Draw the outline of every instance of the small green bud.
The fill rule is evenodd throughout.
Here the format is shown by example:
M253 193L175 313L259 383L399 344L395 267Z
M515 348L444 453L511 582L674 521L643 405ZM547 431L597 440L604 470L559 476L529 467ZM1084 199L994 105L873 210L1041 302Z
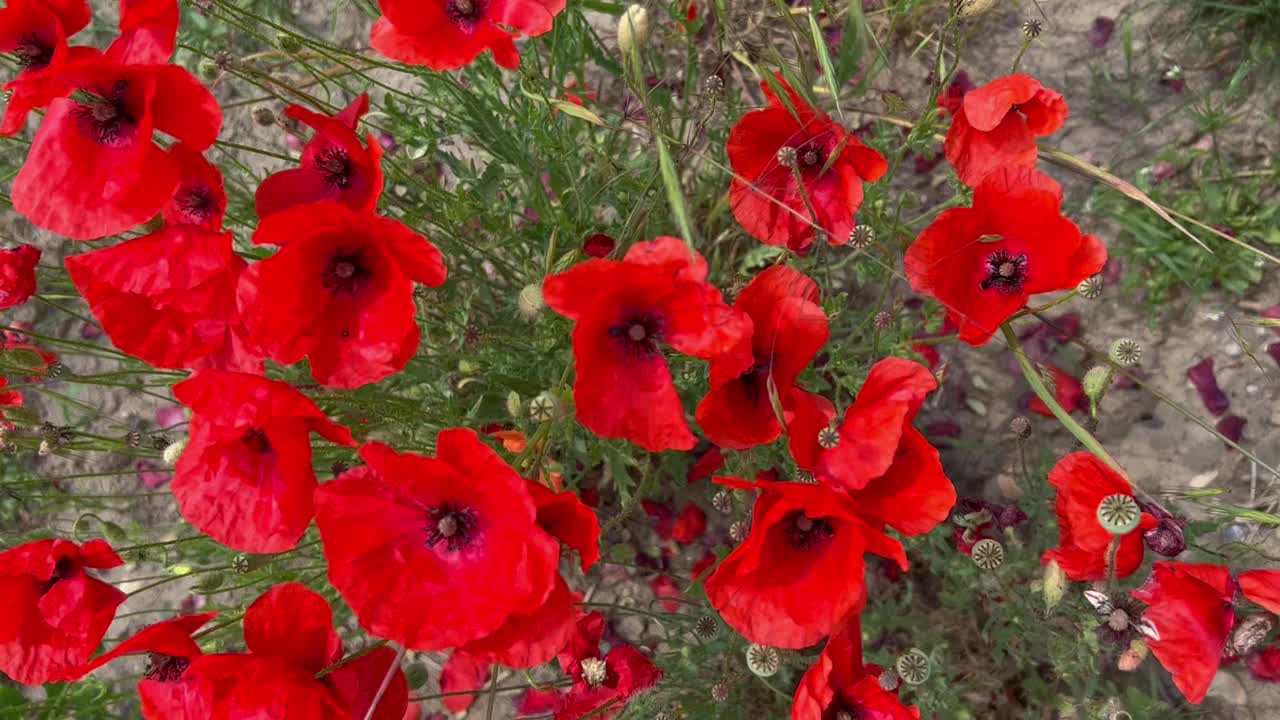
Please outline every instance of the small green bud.
M523 401L519 393L514 390L509 392L506 401L506 408L509 414L514 418L519 419L523 417Z
M221 70L216 63L210 60L202 60L198 65L197 71L200 78L206 82L212 82L218 79L221 73Z
M1082 380L1085 393L1095 405L1100 402L1104 395L1111 385L1113 376L1112 370L1109 366L1098 365L1089 369Z
M1064 597L1068 579L1060 565L1055 560L1051 560L1044 566L1042 582L1042 593L1045 601L1046 609L1053 609Z

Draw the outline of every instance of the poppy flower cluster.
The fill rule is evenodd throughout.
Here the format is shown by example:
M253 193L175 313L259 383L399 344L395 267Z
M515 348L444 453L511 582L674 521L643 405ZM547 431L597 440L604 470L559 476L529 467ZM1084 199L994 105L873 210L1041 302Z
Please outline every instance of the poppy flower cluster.
M398 0L378 0L383 16L374 23L370 38L372 47L386 57L411 65L425 66L433 70L452 70L468 65L487 49L496 63L505 69L517 69L521 61L514 41L521 37L533 37L550 32L555 17L566 7L564 0Z

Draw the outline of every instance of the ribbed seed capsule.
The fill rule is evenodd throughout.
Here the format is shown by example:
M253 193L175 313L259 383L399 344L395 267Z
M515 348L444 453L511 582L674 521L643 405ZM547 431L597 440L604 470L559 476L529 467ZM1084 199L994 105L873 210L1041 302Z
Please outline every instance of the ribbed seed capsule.
M746 658L748 669L754 674L760 677L769 677L777 673L780 666L780 658L777 648L752 643L746 650Z
M856 250L864 250L870 247L874 243L875 237L874 229L870 225L859 224L851 231L850 242L851 247Z
M1095 275L1079 283L1076 289L1078 294L1087 299L1096 299L1101 296L1104 288L1101 276Z
M1109 355L1114 362L1122 367L1131 367L1137 365L1142 359L1142 347L1137 341L1130 338L1121 338L1113 342L1109 351Z
M705 615L698 618L695 622L693 629L693 633L699 638L703 640L710 640L717 636L720 628L719 623L715 618L709 615Z
M1103 499L1097 508L1097 517L1103 528L1113 535L1126 535L1139 527L1141 514L1137 504L1132 497L1124 494L1114 494Z
M977 542L971 550L971 557L974 563L981 569L987 571L992 571L1000 567L1004 560L1004 548L998 541L991 539L984 539Z
M908 684L917 685L927 682L931 669L931 664L927 655L922 651L916 648L911 648L897 659L895 666L898 675Z

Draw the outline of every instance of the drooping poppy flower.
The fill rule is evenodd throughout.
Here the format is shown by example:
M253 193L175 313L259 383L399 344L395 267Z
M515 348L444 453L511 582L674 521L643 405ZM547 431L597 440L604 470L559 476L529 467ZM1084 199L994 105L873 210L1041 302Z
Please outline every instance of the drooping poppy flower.
M595 434L607 438L624 438L651 452L692 449L696 443L660 348L663 343L696 358L709 359L742 348L738 353L739 368L748 368L752 360L741 342L750 332L750 319L725 305L718 290L706 282L707 262L679 238L663 237L632 246L622 261L592 259L544 280L543 297L548 307L575 322L573 341L577 375L574 386L575 409L580 422Z
M121 0L120 36L107 48L106 55L121 64L163 64L169 62L176 46L176 39L180 17L177 0Z
M551 31L555 16L565 9L565 0L378 0L383 16L376 21L371 32L371 46L385 57L411 65L427 66L433 70L453 70L469 64L485 50L491 50L496 64L507 69L519 68L520 60L514 41L521 36L534 37Z
M1126 479L1089 452L1075 452L1061 459L1049 473L1048 480L1057 490L1055 506L1059 527L1059 544L1045 553L1041 562L1056 561L1070 579L1077 581L1104 580L1108 578L1108 562L1114 536L1104 528L1098 518L1098 508L1104 499L1113 495L1134 496L1133 489ZM1142 512L1138 528L1120 538L1115 554L1114 574L1118 578L1128 577L1138 569L1144 556L1143 533L1156 527L1159 522L1150 513Z
M799 254L805 254L820 230L833 247L848 243L855 225L855 215L863 199L862 183L877 181L887 170L887 163L878 152L865 146L820 110L809 105L779 74L777 80L787 93L786 102L777 96L768 82L761 84L770 107L745 114L732 128L725 150L735 175L730 188L731 211L749 235L766 244L786 247Z
M599 646L605 631L605 620L600 612L592 612L578 620L571 640L558 659L563 672L573 680L573 685L560 699L554 714L554 720L580 720L587 717L608 719L617 717L634 695L654 687L665 674L630 644L615 646L606 654L601 652Z
M864 552L894 559L904 571L909 566L902 545L863 521L849 497L823 486L795 483L757 482L721 477L715 482L738 489L756 488L763 491L756 501L749 536L718 567L704 585L708 598L729 625L752 642L783 648L804 648L831 634L849 613L860 611L867 597L864 582Z
M314 515L313 495L318 484L312 465L310 433L314 432L339 445L355 446L350 431L330 421L312 401L285 383L248 374L205 370L173 387L174 398L192 410L188 445L176 466L171 488L184 518L199 530L226 546L248 553L275 553L294 548Z
M123 232L153 217L168 202L179 179L179 164L153 141L154 131L162 131L200 152L212 145L222 125L222 114L213 95L186 70L174 65L122 65L100 55L68 65L59 75L77 94L52 101L12 190L13 207L38 226L72 239L89 240Z
M201 153L182 143L177 143L168 150L179 169L179 181L170 199L162 210L162 216L166 225L196 225L212 231L221 230L227 204L221 172L206 160Z
M84 663L101 641L126 595L111 585L90 575L88 569L109 569L123 565L123 561L106 542L94 539L79 546L70 541L52 539L28 543L0 553L0 597L4 598L5 610L0 616L0 672L22 685L37 685L58 679L67 671Z
M237 302L251 335L268 357L287 365L309 357L313 378L330 387L353 388L380 380L403 369L416 350L420 339L413 299L414 282L437 288L448 276L440 251L423 237L396 220L354 211L340 202L328 201L293 207L264 218L255 232L254 243L282 246L278 253L249 267L237 287Z
M1154 630L1147 634L1146 643L1157 660L1171 673L1174 683L1190 703L1195 704L1202 702L1216 673L1235 620L1232 604L1236 587L1226 567L1170 562L1156 562L1145 585L1130 593L1134 598L1148 605L1142 620Z
M790 450L799 468L811 472L818 483L850 496L857 514L878 530L887 525L908 536L926 533L945 520L956 500L955 488L944 472L937 451L912 423L927 395L937 387L937 380L922 365L900 358L885 358L872 367L854 403L837 425L835 408L823 397L793 388L792 394L792 415L788 422Z
M365 717L398 654L386 646L344 661L344 647L333 627L331 610L326 600L300 583L287 583L271 588L251 604L244 616L245 654L197 655L170 678L153 678L140 686L145 708L149 705L155 712L147 718L208 718L212 720L237 720L250 717L266 720L348 720ZM372 716L376 720L401 720L406 712L408 692L404 673L397 667ZM317 675L323 670L330 670L318 679Z
M1001 168L1034 167L1038 154L1035 138L1050 135L1061 127L1068 115L1068 107L1061 94L1043 87L1036 79L1024 74L1015 74L1000 78L963 94L960 99L944 96L939 99L939 104L954 116L943 146L946 156L955 167L962 182L975 188L991 172Z
M41 256L41 251L28 243L13 249L0 249L0 310L16 307L25 303L36 291L35 269Z
M1088 402L1082 381L1053 364L1045 364L1053 380L1052 387L1055 399L1060 406L1069 414L1088 407ZM1053 417L1053 413L1045 402L1033 394L1028 404L1028 410L1044 417Z
M990 172L975 190L972 207L947 209L917 237L905 255L905 271L914 291L936 298L959 328L960 339L974 345L984 345L1003 323L1034 294L1074 288L1083 280L1100 271L1106 260L1106 248L1094 236L1082 234L1075 224L1060 214L1062 190L1056 181L1029 168L1008 167Z
M749 342L753 363L744 373L741 369L741 355L733 352L723 361L713 358L710 370L711 390L697 407L696 417L702 430L714 444L731 449L745 449L776 440L782 430L773 398L777 398L784 410L788 409L795 380L827 341L829 334L827 318L820 306L818 287L810 278L786 266L775 265L760 273L738 294L733 307L751 318L753 329Z
M233 236L191 224L175 224L149 235L65 259L70 278L90 306L90 310L118 349L159 368L215 368L260 373L263 367L262 358L248 343L235 298L237 282L248 265L233 252Z
M333 117L316 113L295 104L284 111L286 115L307 125L316 131L303 150L299 168L280 171L266 178L259 186L255 195L255 206L260 219L299 205L326 200L336 200L358 211L374 211L385 183L381 166L382 146L369 134L363 143L355 131L360 120L369 111L369 95L361 94L346 108Z
M794 697L791 720L832 720L843 717L882 720L920 720L919 709L903 705L894 691L884 689L880 683L880 667L863 665L860 621L856 614L850 616L839 630L831 636L818 660L804 675Z
M316 494L317 521L329 566L328 575L366 630L414 649L435 650L455 647L489 635L520 610L541 607L555 588L559 551L555 541L536 526L536 505L526 482L468 429L443 430L436 439L436 458L397 453L381 443L365 443L359 453L368 466L357 468L320 487ZM435 609L430 613L417 612L426 603Z
M86 0L51 2L44 0L11 0L0 12L0 53L14 57L20 67L19 74L3 88L11 93L0 126L0 135L11 136L21 131L31 110L48 106L53 100L70 94L73 88L61 78L62 69L72 60L90 57L98 52L90 48L68 48L67 39L88 24L91 15Z

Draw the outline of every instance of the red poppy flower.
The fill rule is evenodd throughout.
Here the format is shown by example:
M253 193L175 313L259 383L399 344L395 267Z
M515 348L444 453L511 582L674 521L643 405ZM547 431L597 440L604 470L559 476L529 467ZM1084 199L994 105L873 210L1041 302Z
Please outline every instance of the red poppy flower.
M1246 597L1274 614L1280 615L1280 570L1250 570L1239 574L1239 585Z
M732 478L717 478L715 482L734 488L763 490L755 505L750 533L743 543L730 554L704 584L708 598L730 626L752 642L784 648L804 648L831 634L849 613L859 611L865 602L864 553L869 552L893 559L904 569L909 566L901 544L863 522L849 498L823 486L794 483L753 482Z
M1153 565L1151 576L1142 587L1131 592L1131 596L1149 605L1143 614L1143 622L1155 630L1145 640L1152 653L1173 676L1173 681L1189 702L1199 704L1204 698L1218 668L1235 620L1232 604L1236 586L1225 567L1172 562L1158 562Z
M582 570L586 574L600 557L599 543L600 525L595 512L581 501L577 494L572 491L555 492L536 482L528 481L527 487L536 504L538 525L562 543L578 553Z
M1069 414L1087 407L1087 399L1082 382L1074 376L1051 364L1045 364L1053 380L1053 390L1056 402ZM1037 396L1033 396L1029 402L1028 409L1032 412L1047 417L1053 417L1053 413L1045 403Z
M88 3L83 0L51 2L44 0L10 0L5 8L0 9L0 53L12 56L20 66L19 74L3 88L11 93L0 127L0 135L11 136L21 131L31 110L47 106L53 100L70 94L73 88L60 78L62 70L69 61L93 56L97 51L90 48L69 48L66 40L90 22Z
M163 64L169 62L175 48L179 21L178 4L176 0L121 0L120 36L113 41L106 52L107 56L123 64Z
M331 422L313 402L287 384L249 374L205 370L173 387L174 398L192 410L188 445L176 466L171 488L184 518L199 530L232 549L255 553L275 553L294 548L314 515L313 496L318 483L312 465L310 433L314 432L339 445L355 446L350 431Z
M665 237L632 246L622 261L591 259L544 281L543 298L550 308L576 322L573 337L577 376L573 387L577 416L584 426L601 437L626 439L652 452L692 449L696 443L660 348L663 342L692 357L709 359L735 350L750 331L750 319L724 305L719 291L706 282L707 266L703 257L678 238ZM744 345L738 353L743 370L751 364Z
M334 117L318 114L295 104L285 110L286 115L315 129L315 134L303 149L299 167L278 172L266 178L259 186L255 196L255 204L258 215L263 218L295 206L326 200L337 200L357 211L374 211L385 183L381 167L382 147L370 134L363 144L355 131L360 120L369 111L369 95L362 94Z
M0 249L0 309L8 309L24 304L35 292L37 288L35 270L41 256L40 250L28 244L24 244L14 249Z
M934 376L920 364L899 358L886 358L873 366L854 402L839 425L835 425L836 409L825 398L799 390L792 390L792 415L789 421L790 448L799 468L813 473L817 482L849 495L859 516L877 529L887 525L908 536L926 533L946 518L956 500L954 487L943 471L937 450L911 425L926 396L938 386Z
M1061 459L1049 473L1049 481L1057 490L1055 505L1059 528L1059 547L1046 551L1041 562L1055 560L1070 579L1077 581L1104 580L1108 577L1107 562L1114 536L1101 525L1097 513L1102 500L1113 495L1133 496L1132 488L1127 480L1089 452L1076 452ZM1132 575L1141 565L1144 554L1143 533L1156 527L1159 522L1151 514L1143 512L1137 529L1123 536L1116 551L1114 573L1119 579Z
M820 306L818 287L810 278L786 266L776 264L757 275L739 294L733 308L751 318L753 329L749 344L754 364L743 373L740 354L736 352L723 359L713 359L710 371L711 390L698 406L695 417L709 440L720 446L731 449L744 449L774 441L782 430L772 398L779 398L784 410L788 408L791 391L796 379L826 342L829 335L827 319Z
M559 552L556 542L536 526L536 505L525 482L470 430L443 430L436 439L437 457L397 453L381 443L366 443L359 451L368 466L351 470L316 492L317 520L329 566L328 576L368 632L423 651L455 647L489 635L523 608L540 608L554 589ZM426 603L435 609L430 614L416 611Z
M162 215L166 225L196 225L212 231L221 230L227 204L221 172L206 160L201 153L180 142L171 147L169 151L179 170L179 181L171 197L162 210Z
M497 65L509 69L519 68L520 60L514 41L521 36L533 37L551 31L554 17L565 8L565 0L378 0L383 15L373 26L371 36L372 47L386 57L411 65L424 65L434 70L452 70L468 65L485 50L490 50Z
M694 453L695 459L687 474L687 482L691 484L710 477L724 467L725 461L723 452L720 448L706 443L706 447L695 449Z
M792 720L826 720L843 716L853 718L873 718L877 720L917 720L921 717L918 708L904 706L895 692L883 689L879 681L880 670L875 666L863 666L860 623L857 615L851 615L843 626L831 636L818 660L805 674L796 692L792 707Z
M594 233L584 242L583 251L586 255L596 258L606 258L611 254L616 246L617 241L610 236L600 233Z
M251 334L267 356L287 365L309 356L312 376L330 387L353 388L378 381L403 369L418 347L419 337L413 298L414 281L433 287L443 284L447 272L440 252L425 238L394 220L352 210L340 202L329 201L290 208L263 219L255 233L253 243L281 245L277 254L253 265L243 274L237 290L238 304Z
M80 546L68 541L53 539L28 543L0 553L0 596L5 600L5 612L0 614L0 672L20 684L37 685L58 679L67 671L84 663L101 641L126 595L112 586L88 574L87 569L110 569L124 564L108 543L94 539Z
M246 335L235 302L236 285L247 264L233 252L233 235L205 229L197 224L172 225L152 234L65 259L70 278L90 306L90 310L118 349L159 368L216 368L261 373L263 365L260 354L246 345Z
M986 343L1004 321L1024 305L1032 294L1075 288L1083 280L1100 271L1106 260L1106 249L1096 237L1082 234L1077 226L1059 213L1063 192L1054 180L1033 170L1013 167L996 170L988 175L975 189L972 207L946 210L916 238L905 255L905 271L914 290L936 298L959 328L960 339L976 346Z
M682 545L690 545L704 534L707 524L706 513L694 503L690 502L686 504L676 518L670 535L671 539Z
M397 654L392 648L380 648L345 661L343 644L333 628L331 608L323 597L298 583L286 583L270 589L251 604L244 616L245 654L199 655L189 657L187 664L169 662L170 672L144 681L140 686L144 706L153 709L147 718L208 718L212 720L239 720L250 717L265 720L348 720L365 717ZM372 717L378 720L401 720L406 712L408 692L404 673L397 668ZM334 668L319 679L316 674Z
M161 131L201 152L213 144L222 125L222 115L215 99L186 69L173 65L122 65L100 56L67 66L59 76L81 94L77 98L53 100L13 186L13 206L36 225L72 239L87 240L119 233L134 227L158 213L169 200L180 176L177 162L153 141L154 131Z
M580 720L587 717L607 720L618 716L633 696L651 688L661 680L664 673L630 644L615 646L606 654L601 654L599 646L605 632L605 622L602 613L593 612L578 620L572 638L559 657L561 668L573 681L572 688L562 696L554 714L554 720Z
M1050 135L1061 127L1068 115L1068 107L1061 94L1045 88L1036 79L1024 74L1004 76L964 94L961 100L939 101L941 106L951 111L953 119L944 144L945 156L954 165L961 180L971 187L976 187L988 173L1001 168L1034 167L1037 159L1036 137Z
M778 98L769 83L761 83L770 107L745 114L732 128L725 150L734 173L730 191L731 211L749 235L768 245L784 246L801 255L807 252L819 228L833 247L848 243L863 196L862 183L878 180L887 170L887 163L878 152L865 146L821 111L811 106L777 74L776 79L787 92L789 104ZM797 173L803 186L796 182Z
M0 377L0 429L11 431L16 427L11 423L4 421L5 416L3 408L23 407L24 399L21 392L3 389L10 383L6 377Z

